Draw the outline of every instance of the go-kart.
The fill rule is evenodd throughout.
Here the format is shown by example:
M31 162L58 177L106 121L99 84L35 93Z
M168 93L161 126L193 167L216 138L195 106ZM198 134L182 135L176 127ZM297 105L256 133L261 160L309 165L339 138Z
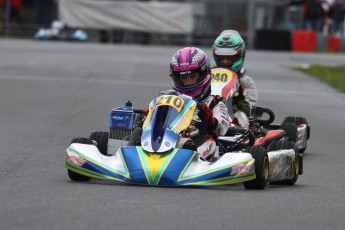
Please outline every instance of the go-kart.
M249 126L255 135L257 139L254 145L257 146L264 146L268 147L269 143L268 139L278 140L284 137L285 140L296 142L299 152L303 154L306 149L308 140L310 136L310 127L307 122L306 118L302 117L291 116L285 117L281 124L276 124L272 123L275 118L273 111L267 108L254 106L243 116L247 116ZM212 68L213 83L212 81L212 94L220 95L226 99L228 110L233 113L234 98L237 92L239 92L239 80L237 74L229 69L216 67L218 68ZM267 133L271 137L267 139ZM280 130L284 130L284 132L278 131Z
M298 171L300 176L303 172L303 153L306 148L310 133L310 128L305 118L301 117L286 117L281 124L273 124L275 117L273 111L267 108L253 106L248 112L248 116L244 113L241 114L248 120L248 128L255 135L255 140L252 146L263 147L269 152L281 149L294 149L296 153L297 162L299 170ZM217 68L212 68L212 94L221 96L226 99L227 106L229 111L234 114L234 99L240 88L239 79L236 73L228 69L216 67ZM293 184L293 181L288 181L287 184ZM227 135L231 133L230 129Z
M302 117L289 116L284 118L283 122L281 124L277 124L273 123L275 116L272 110L267 108L259 107L251 107L251 116L249 116L249 124L250 128L253 132L258 140L257 139L258 143L265 135L273 130L277 130L280 129L285 131L285 138L296 143L299 153L304 153L307 146L307 142L310 137L310 127L307 122L306 118Z
M131 106L117 107L110 112L110 134L103 132L93 133L90 138L75 138L67 150L65 165L72 180L83 181L91 179L105 179L144 185L163 186L202 185L220 185L244 182L245 186L249 188L264 188L267 182L269 170L268 156L264 148L255 148L248 152L239 152L225 153L215 161L209 162L201 160L196 152L183 147L189 138L182 136L181 132L189 126L198 104L191 97L174 93L162 95L152 100L149 106L149 111L142 125L141 141L139 146L125 146L123 142L128 140L127 144L131 141L127 138L135 135L133 123L138 119ZM116 150L118 144L123 145ZM199 135L195 133L190 135Z
M262 146L251 146L253 142L245 140L250 139L251 131L247 129L240 129L232 128L225 137L215 137L218 143L215 156L211 161L202 160L196 151L189 148L188 140L200 132L196 132L183 135L184 130L193 122L192 118L196 109L200 109L200 104L190 97L171 91L152 100L149 105L149 113L143 117L141 110L134 110L130 102L125 106L112 109L109 116L110 132L93 132L89 138L74 138L68 148L65 163L70 179L76 181L87 181L91 179L110 180L127 183L155 186L199 186L222 185L241 183L248 189L263 189L268 182L280 181L289 184L294 184L298 178L299 162L299 156L297 150L291 147L288 141L276 142L275 148L269 152ZM230 94L234 88L227 87L226 91ZM228 77L226 83L232 82ZM215 78L212 84L217 83ZM222 87L220 83L218 88Z

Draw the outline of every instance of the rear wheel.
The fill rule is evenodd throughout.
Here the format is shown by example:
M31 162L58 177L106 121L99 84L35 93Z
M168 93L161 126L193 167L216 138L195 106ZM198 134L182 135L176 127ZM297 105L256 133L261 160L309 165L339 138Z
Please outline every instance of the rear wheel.
M94 132L90 134L90 139L96 141L97 143L97 145L96 145L101 154L107 156L108 146L108 144L109 132Z
M285 131L289 141L291 141L296 142L297 140L297 125L294 123L285 122L284 124L284 121L281 125L281 129Z
M283 123L295 123L296 125L296 126L304 124L307 125L306 135L305 140L305 147L299 150L300 153L304 153L306 149L307 145L307 141L310 137L310 126L309 128L308 123L306 119L307 118L302 117L298 117L290 116L284 119Z
M83 138L83 137L81 138L73 138L70 143L70 144L75 143L86 144L93 145L93 144L92 140L88 138Z
M299 124L307 124L306 118L302 117L298 117L290 116L289 117L285 117L284 121L282 122L285 123L294 123L298 125Z
M67 168L68 174L70 179L74 181L89 181L91 178L77 173L68 169ZM91 139L87 138L73 138L71 142L71 144L75 143L86 144L93 145L93 141Z
M244 151L250 153L255 160L255 170L256 178L252 180L244 182L244 187L247 189L264 189L267 184L268 180L269 170L269 163L266 149L262 147L249 147Z
M300 159L298 151L298 149L295 142L291 141L275 141L271 143L267 151L272 151L284 149L293 149L295 153L295 159L293 163L291 165L291 170L293 170L293 178L291 179L284 180L282 181L270 182L270 184L277 185L294 185L296 182L298 178L300 167Z

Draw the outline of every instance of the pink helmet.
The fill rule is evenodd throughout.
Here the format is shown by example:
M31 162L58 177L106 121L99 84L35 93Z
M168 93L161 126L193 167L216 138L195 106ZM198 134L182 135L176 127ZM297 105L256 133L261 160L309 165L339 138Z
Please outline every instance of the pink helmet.
M205 52L198 48L192 47L186 47L179 50L173 54L170 64L170 75L173 81L173 89L183 94L193 97L198 100L202 100L211 94L211 73L210 64L207 56ZM196 73L194 72L199 72L199 77L197 80L196 84L192 85L184 86L182 80L181 82L180 76L187 74Z

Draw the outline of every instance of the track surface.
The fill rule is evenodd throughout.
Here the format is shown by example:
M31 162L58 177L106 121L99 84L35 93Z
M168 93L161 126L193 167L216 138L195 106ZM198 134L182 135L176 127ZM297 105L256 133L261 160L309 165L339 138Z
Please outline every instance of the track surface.
M114 229L118 230L187 229L209 230L214 229L314 229L345 229L345 182L344 177L345 153L344 149L345 123L345 96L316 79L290 69L290 67L306 63L335 64L344 64L345 55L313 54L295 54L289 53L248 51L246 62L248 73L254 77L259 91L259 105L271 108L276 114L276 122L280 123L286 115L306 116L311 128L311 136L304 160L304 175L300 176L294 187L270 186L262 191L245 190L242 185L206 188L161 188L107 184L95 182L89 183L75 183L70 181L64 168L65 149L73 137L88 136L92 131L107 130L108 112L110 108L122 105L128 100L132 101L135 108L142 109L161 90L169 88L168 66L172 53L182 47L166 47L123 45L108 45L0 40L0 224L0 229ZM204 49L210 54L210 49Z

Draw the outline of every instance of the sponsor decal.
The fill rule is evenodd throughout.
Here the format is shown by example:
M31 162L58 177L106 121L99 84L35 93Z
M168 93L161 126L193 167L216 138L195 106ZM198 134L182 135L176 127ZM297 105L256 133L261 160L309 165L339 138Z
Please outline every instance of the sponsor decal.
M181 74L179 75L183 75L190 74L193 72L189 71L184 71L179 73Z
M123 120L124 118L125 117L117 116L113 116L112 118L116 120Z
M148 144L148 143L147 140L144 144L145 148Z
M73 155L74 156L69 156L67 160L69 162L70 162L75 165L80 166L81 166L86 163L86 160L83 159Z
M277 160L277 163L273 165L272 176L273 177L277 176L280 172L281 174L283 163L281 159L280 158L278 162Z
M114 127L125 127L128 125L125 123L118 123L114 124Z
M247 173L251 171L253 166L253 164L251 163L249 164L244 164L237 166L232 167L230 174L231 175L235 175Z
M170 147L170 143L169 142L165 142L165 146L168 147Z

